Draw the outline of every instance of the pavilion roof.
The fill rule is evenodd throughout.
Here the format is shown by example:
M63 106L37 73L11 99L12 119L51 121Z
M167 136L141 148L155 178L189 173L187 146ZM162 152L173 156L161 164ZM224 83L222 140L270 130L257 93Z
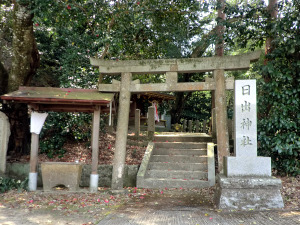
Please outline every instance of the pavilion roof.
M85 89L63 88L41 87L25 87L21 86L19 90L0 96L5 101L10 101L14 102L25 103L35 106L36 110L49 111L85 112L92 112L96 106L105 106L114 100L114 94L110 93L102 93L95 89Z

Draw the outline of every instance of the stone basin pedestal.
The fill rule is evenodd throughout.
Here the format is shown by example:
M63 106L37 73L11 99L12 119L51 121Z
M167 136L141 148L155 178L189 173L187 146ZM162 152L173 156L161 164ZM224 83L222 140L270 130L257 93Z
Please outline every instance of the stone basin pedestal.
M45 163L41 163L43 186L44 191L51 191L52 188L57 186L58 185L63 185L69 189L69 191L78 191L82 172L82 164L78 163L68 162L43 162Z

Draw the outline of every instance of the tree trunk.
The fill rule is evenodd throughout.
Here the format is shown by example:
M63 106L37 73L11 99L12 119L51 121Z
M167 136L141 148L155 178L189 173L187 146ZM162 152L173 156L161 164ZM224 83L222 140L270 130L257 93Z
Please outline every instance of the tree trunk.
M269 4L268 5L267 10L269 14L269 18L270 18L268 22L269 22L269 30L272 30L272 27L271 27L274 20L277 18L278 10L277 4L277 0L269 0ZM265 55L269 54L270 53L275 49L275 45L273 43L274 38L273 35L270 35L270 36L266 38L265 51ZM271 78L269 74L266 74L264 77L265 82L269 82ZM267 62L267 59L265 59L264 63L266 66Z
M24 5L14 2L13 21L13 41L12 50L13 48L12 67L8 79L8 84L5 92L11 92L17 90L21 86L29 85L32 78L36 71L39 64L39 56L33 30L33 15L28 8L28 5ZM30 139L28 108L26 104L12 104L3 108L4 112L8 115L11 126L11 134L9 144L9 151L11 155L18 156L25 153L28 153ZM1 85L6 82L1 80Z
M8 83L8 91L14 91L18 89L20 85L29 85L31 80L37 69L39 65L39 56L35 39L33 29L33 15L27 7L28 6L15 3L14 5L13 28L13 50L12 67L9 78Z
M0 63L0 95L2 95L6 93L7 92L8 80L9 75L7 71L1 61Z
M223 23L225 19L225 15L224 11L225 5L225 0L218 0L217 6L218 10L217 27L217 38L216 42L215 51L217 56L223 56L224 52L224 37L223 39L224 31L224 27Z

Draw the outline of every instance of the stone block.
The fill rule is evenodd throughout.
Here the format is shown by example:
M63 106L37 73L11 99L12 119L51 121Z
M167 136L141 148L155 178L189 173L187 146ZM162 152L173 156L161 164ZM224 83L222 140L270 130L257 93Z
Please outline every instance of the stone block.
M69 188L70 191L78 191L81 178L82 170L82 164L78 163L56 162L44 162L46 163L41 163L42 176L43 182L43 187L44 191L51 191L52 188L58 185L63 185L68 188Z
M136 138L139 138L140 132L140 109L136 109L135 112L135 134Z
M218 208L223 209L231 209L248 210L252 209L261 210L279 208L283 208L284 206L283 200L281 196L280 190L281 186L281 180L273 177L250 177L252 176L234 177L229 178L222 175L217 175L217 185L215 195L215 201Z
M271 158L269 157L259 157L255 156L241 157L233 157L229 156L231 157L224 157L224 175L229 176L227 177L238 176L271 176Z
M165 115L166 125L167 130L170 131L171 129L171 115Z
M192 120L188 120L188 132L192 133L193 123L193 121Z
M151 107L148 107L148 136L149 140L153 140L155 131L155 108L153 106L149 106Z

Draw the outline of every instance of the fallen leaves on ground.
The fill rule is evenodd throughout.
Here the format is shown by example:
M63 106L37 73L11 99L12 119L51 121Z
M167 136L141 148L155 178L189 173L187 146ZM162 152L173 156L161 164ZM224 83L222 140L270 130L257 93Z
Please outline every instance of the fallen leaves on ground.
M50 159L46 154L39 154L38 162L74 162L78 160L79 162L87 164L92 164L92 150L89 142L77 142L67 141L63 147L66 151L63 157L56 156ZM113 158L115 147L115 133L107 133L105 134L101 134L99 138L99 164L106 164L111 165L113 162ZM141 164L146 148L143 144L143 141L130 140L130 144L127 144L126 149L126 164L131 165L137 165ZM12 159L8 161L12 161L29 162L30 158L29 154L17 159Z

